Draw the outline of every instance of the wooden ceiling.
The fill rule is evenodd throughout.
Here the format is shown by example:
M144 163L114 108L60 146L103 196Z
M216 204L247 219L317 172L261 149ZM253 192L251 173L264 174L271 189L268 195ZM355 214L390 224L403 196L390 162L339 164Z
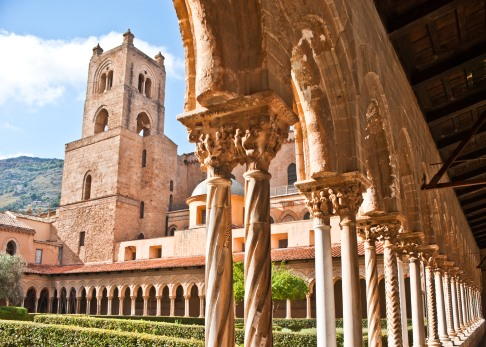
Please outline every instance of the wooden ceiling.
M411 84L442 158L443 163L428 163L437 167L437 171L447 172L451 181L447 184L437 184L439 177L421 188L426 189L454 189L479 247L486 248L486 11L486 0L375 0L375 4L387 32Z

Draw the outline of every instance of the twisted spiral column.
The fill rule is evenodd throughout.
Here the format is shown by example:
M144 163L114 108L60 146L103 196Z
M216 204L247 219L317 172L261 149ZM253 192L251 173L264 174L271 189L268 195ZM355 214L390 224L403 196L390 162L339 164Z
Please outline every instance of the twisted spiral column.
M403 345L402 336L401 316L398 277L397 261L395 253L395 248L390 238L385 236L384 247L384 262L385 282L386 304L388 342L390 346L395 346L400 347Z
M234 342L233 279L231 229L231 200L230 192L231 180L221 177L209 177L207 181L208 192L207 197L206 242L206 270L205 277L207 302L205 316L205 347L234 347Z
M441 345L438 337L437 326L436 297L435 299L434 276L432 266L428 263L425 268L426 281L427 307L427 323L428 333L427 346L432 347L440 347Z
M243 175L246 181L245 224L245 290L244 306L245 314L245 347L271 347L273 343L272 334L272 310L271 287L271 263L270 226L269 222L270 210L270 187L269 183L271 176L268 172L260 170L249 170Z
M465 331L464 319L463 312L463 303L461 289L461 283L460 279L456 276L456 289L457 301L458 309L459 327L461 332Z
M453 338L457 336L454 328L453 313L451 293L451 289L450 276L446 270L443 277L445 306L446 321L447 329L447 335Z
M375 239L367 237L364 242L365 258L366 286L367 304L368 326L368 336L369 346L374 347L382 347L380 312L379 288L376 257Z
M453 315L454 329L457 335L461 333L459 314L459 308L457 290L457 285L456 278L455 276L451 276L451 287L452 309Z
M468 325L467 308L467 303L465 295L464 284L463 280L462 282L461 280L459 287L460 294L461 300L462 323L461 328L462 326L463 330L467 330L469 323Z

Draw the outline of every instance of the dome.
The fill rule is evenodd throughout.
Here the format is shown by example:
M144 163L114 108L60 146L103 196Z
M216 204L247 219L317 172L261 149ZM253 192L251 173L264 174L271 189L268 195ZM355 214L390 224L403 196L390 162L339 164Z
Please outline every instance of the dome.
M244 187L238 182L234 179L232 177L231 182L232 182L231 189L231 194L234 195L240 196L244 196ZM191 195L191 197L203 195L207 195L207 191L206 180L204 180L198 184L194 190Z

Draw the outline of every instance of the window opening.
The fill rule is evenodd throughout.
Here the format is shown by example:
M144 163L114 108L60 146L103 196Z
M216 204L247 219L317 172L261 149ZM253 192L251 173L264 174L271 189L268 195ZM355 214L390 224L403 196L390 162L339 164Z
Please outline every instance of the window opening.
M108 117L109 119L108 111L105 109L101 109L96 118L94 129L95 134L107 131L108 129Z
M206 209L202 209L201 212L201 224L206 224Z
M91 189L92 179L91 175L87 175L85 179L83 196L83 200L86 200L90 199L91 195Z
M143 94L144 80L144 76L141 74L139 74L138 83L138 91Z
M144 90L145 93L144 93L146 97L151 98L151 94L152 84L150 79L148 77L145 81Z
M42 264L42 258L43 250L41 249L36 249L35 258L35 263L38 264Z
M281 248L288 248L288 239L282 239L278 241L278 247Z
M294 184L297 180L296 168L296 164L294 163L293 163L288 166L288 185L290 186Z
M85 231L81 231L79 235L79 245L80 247L85 245Z
M170 184L170 192L174 192L173 191L174 186L173 188L173 182L171 179Z
M12 240L8 242L6 248L6 253L7 253L13 256L14 255L15 255L17 251L17 247L16 243Z
M147 151L144 149L142 153L142 167L146 167Z
M140 219L143 219L144 217L144 210L145 206L143 200L140 204Z

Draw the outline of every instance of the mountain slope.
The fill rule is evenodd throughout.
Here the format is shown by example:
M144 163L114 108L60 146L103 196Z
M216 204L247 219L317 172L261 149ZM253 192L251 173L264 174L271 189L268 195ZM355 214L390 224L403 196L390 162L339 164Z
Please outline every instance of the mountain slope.
M63 160L57 159L47 159L21 156L23 157L0 160L0 211L10 210L14 211L23 212L28 210L31 206L35 213L39 209L46 211L48 207L54 208L58 206L60 197L63 165Z

